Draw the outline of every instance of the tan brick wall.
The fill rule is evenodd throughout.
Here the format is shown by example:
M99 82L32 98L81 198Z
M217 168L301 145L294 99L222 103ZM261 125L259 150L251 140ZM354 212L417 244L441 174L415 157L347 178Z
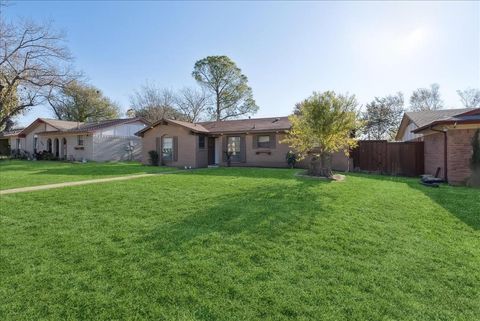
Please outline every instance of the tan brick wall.
M156 150L156 138L165 135L169 137L178 136L178 161L167 165L184 167L185 166L200 167L207 167L208 149L200 150L198 147L198 135L192 135L188 129L172 124L168 125L159 125L145 133L143 138L142 157L143 163L148 164L149 160L148 152L151 150ZM249 134L245 136L246 162L242 163L232 163L232 166L282 167L287 167L286 156L287 152L291 149L288 145L279 143L285 138L285 134L277 133L275 139L275 148L253 148L253 140L255 135ZM349 163L348 159L341 151L332 155L332 167L334 170L347 171ZM220 166L226 166L226 162L223 162L223 145L222 149L215 152L220 154ZM305 161L297 163L298 167L307 167L307 162ZM206 139L204 144L208 145L208 139ZM221 143L215 145L217 149ZM218 137L217 140L222 140L222 137Z
M448 154L447 158L448 162L448 179L450 184L459 185L464 184L471 174L470 161L473 152L471 143L475 130L476 129L463 129L459 130L449 130L447 134L448 147L447 145Z
M269 167L287 167L286 156L287 152L291 150L291 147L286 144L282 144L281 141L285 139L285 134L281 133L277 133L275 137L275 148L253 148L253 141L256 136L251 134L246 135L246 163L235 163L234 166L246 166ZM342 151L337 153L333 154L331 160L333 170L347 171L349 166L348 158L347 158ZM305 168L308 166L308 160L304 160L297 163L296 167ZM221 165L226 165L226 163L222 163ZM264 152L269 152L269 154Z
M437 168L440 166L441 170L438 177L444 178L444 133L435 133L424 137L424 152L425 160L424 158L425 166L425 174L435 175Z
M164 136L169 137L178 137L178 160L167 164L168 166L181 167L187 166L196 167L195 159L196 143L197 136L191 134L189 129L173 124L169 124L167 125L159 125L150 130L146 131L142 140L142 162L148 165L150 158L148 152L152 150L157 150L160 154L156 147L156 137L160 138Z

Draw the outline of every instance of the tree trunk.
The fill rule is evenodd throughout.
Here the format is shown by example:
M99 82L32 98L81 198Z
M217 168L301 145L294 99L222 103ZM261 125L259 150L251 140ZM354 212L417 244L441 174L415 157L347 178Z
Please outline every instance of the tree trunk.
M322 153L321 152L320 157L312 157L309 167L308 172L309 175L316 176L320 176L330 178L334 175L333 174L331 167L331 158L329 153Z
M216 93L216 120L219 121L221 120L220 103L220 95L218 91Z

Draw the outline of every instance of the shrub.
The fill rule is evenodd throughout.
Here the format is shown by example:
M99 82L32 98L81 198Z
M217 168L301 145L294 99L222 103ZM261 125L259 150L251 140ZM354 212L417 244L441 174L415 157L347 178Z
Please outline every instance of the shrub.
M159 164L159 155L157 151L153 150L152 150L148 152L148 153L150 157L150 164L154 166L158 166Z
M229 168L231 165L231 158L233 154L233 152L229 151L224 151L226 159L227 165Z
M472 157L470 162L472 173L472 174L468 182L468 186L480 187L480 129L477 129L472 139L472 148L473 152Z
M29 154L26 152L22 150L18 149L15 149L11 151L11 157L14 159L26 160L29 159Z
M471 166L472 170L480 168L480 129L477 129L472 139L472 146L473 152L471 160Z
M286 155L286 159L287 163L290 168L294 168L295 164L296 164L297 158L296 154L291 151L288 151Z
M54 154L47 151L43 151L36 153L35 156L37 160L57 160L56 156Z

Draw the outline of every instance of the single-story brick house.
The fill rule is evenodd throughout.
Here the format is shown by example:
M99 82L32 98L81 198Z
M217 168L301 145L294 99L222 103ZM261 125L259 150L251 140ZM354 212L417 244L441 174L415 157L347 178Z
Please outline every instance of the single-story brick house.
M11 139L12 137L16 137L18 133L22 131L25 128L17 128L6 131L1 131L0 134L0 155L2 156L6 155L10 155L11 149Z
M291 126L288 117L276 117L274 118L255 118L238 120L212 121L193 123L169 119L163 119L141 130L136 134L142 137L142 157L144 164L149 162L149 151L154 150L159 153L161 164L178 167L186 166L194 168L206 167L210 165L227 166L226 151L232 152L231 160L232 166L279 167L287 167L286 154L290 151L290 147L286 144L281 143ZM349 169L349 159L341 151L332 155L332 169L345 171ZM302 167L304 163L297 164Z
M51 153L58 158L68 160L107 161L130 160L141 160L141 139L134 134L150 124L141 118L116 119L86 123L42 118L38 118L25 128L19 131L5 133L4 138L8 139L11 151L24 154L33 158L36 153L45 151Z
M423 141L423 134L419 133L417 134L413 132L416 129L424 126L429 124L434 121L451 117L473 110L473 108L464 108L462 109L451 109L429 110L414 112L405 112L403 116L398 130L396 135L395 140L404 142L409 141Z
M473 136L476 130L480 128L480 108L474 109L456 109L432 111L410 112L404 115L397 137L398 140L411 141L424 141L424 151L425 173L435 175L438 169L440 169L439 176L443 178L451 184L457 185L464 184L471 175L470 164L470 160L473 152L472 145ZM410 130L410 134L406 132Z

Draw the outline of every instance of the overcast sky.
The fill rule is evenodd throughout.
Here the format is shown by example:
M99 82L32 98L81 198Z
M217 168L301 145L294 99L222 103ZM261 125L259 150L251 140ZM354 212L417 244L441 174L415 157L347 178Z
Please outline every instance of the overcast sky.
M363 105L374 97L402 91L408 97L415 88L426 87L435 82L439 84L446 107L455 108L461 107L456 90L468 87L480 87L480 2L224 2L58 2L12 2L2 15L2 19L32 18L37 21L53 20L55 26L66 32L69 47L76 58L75 65L87 75L90 82L127 110L131 93L148 80L162 87L177 89L187 86L196 86L191 74L195 61L209 55L226 55L233 59L248 78L260 111L256 116L282 116L290 113L295 103L309 96L312 91L333 90L355 94ZM23 125L38 117L53 117L47 107L36 107L17 120Z

